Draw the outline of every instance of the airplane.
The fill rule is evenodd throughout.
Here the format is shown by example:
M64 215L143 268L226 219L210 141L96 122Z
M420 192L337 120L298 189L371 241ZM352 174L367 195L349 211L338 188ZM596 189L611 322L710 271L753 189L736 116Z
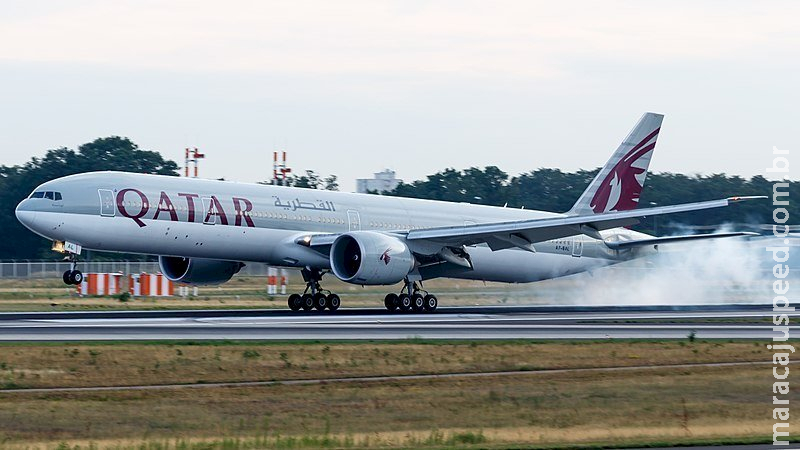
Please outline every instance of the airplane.
M527 283L579 273L653 254L663 243L751 235L756 233L737 232L661 237L655 237L628 229L643 217L715 208L756 197L737 197L668 206L637 208L663 119L661 114L645 113L569 211L562 213L386 196L109 171L81 173L44 182L16 207L16 217L26 228L54 242L53 249L67 254L72 265L62 276L66 284L79 284L84 276L76 267L82 249L157 255L161 271L169 280L189 284L212 284L228 282L248 261L300 269L307 288L288 297L288 306L293 310L338 310L341 297L321 286L322 276L329 273L345 282L358 285L394 285L403 282L399 293L387 293L383 304L388 311L431 312L437 309L438 298L424 289L423 281L441 277L514 283Z

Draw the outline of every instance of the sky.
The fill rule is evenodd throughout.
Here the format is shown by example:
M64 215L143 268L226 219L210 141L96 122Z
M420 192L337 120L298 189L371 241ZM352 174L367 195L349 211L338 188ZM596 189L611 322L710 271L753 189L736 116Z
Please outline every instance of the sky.
M144 149L158 151L182 165L184 147L197 147L207 155L200 168L201 176L253 182L271 178L273 149L286 150L291 168L339 175L343 190L354 190L355 180L389 167L408 182L447 168L495 165L513 175L545 167L573 170L601 166L643 113L652 110L666 115L650 170L696 174L727 173L748 177L764 173L771 162L773 146L799 153L797 132L800 70L800 2L691 1L347 1L263 1L33 0L4 2L0 28L0 165L20 164L53 148L78 146L102 136L127 136ZM800 179L800 158L790 178Z

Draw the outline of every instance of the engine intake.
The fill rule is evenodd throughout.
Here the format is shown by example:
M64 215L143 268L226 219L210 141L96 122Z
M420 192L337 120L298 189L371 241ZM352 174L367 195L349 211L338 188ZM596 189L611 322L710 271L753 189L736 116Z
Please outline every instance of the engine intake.
M172 281L195 285L210 284L220 284L229 280L245 265L240 262L195 258L188 258L168 256L159 256L159 264L161 272L170 280Z
M383 285L394 284L404 279L413 269L416 261L408 247L402 240L385 234L369 231L355 231L339 236L333 243L330 253L330 261L333 272L339 279L349 283L367 285Z

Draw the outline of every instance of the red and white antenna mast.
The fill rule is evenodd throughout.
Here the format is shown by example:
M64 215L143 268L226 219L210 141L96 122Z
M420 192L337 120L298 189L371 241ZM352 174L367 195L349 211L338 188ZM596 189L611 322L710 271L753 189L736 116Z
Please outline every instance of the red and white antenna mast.
M194 164L193 178L197 178L199 174L199 159L205 159L205 154L199 152L197 148L189 149L191 148L185 148L185 158L184 173L185 177L190 177L190 165Z
M190 150L187 146L187 148L185 148L185 157L184 172L184 176L188 178L189 176L189 166Z
M287 159L287 155L286 151L282 151L282 158L279 162L278 155L279 152L275 151L273 153L273 176L272 185L286 185L287 174L291 173L291 169L287 167L286 163Z

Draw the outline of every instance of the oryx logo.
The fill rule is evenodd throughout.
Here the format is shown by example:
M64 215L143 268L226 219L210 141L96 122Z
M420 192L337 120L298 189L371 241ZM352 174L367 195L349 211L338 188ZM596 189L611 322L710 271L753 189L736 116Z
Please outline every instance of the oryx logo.
M634 210L638 205L639 198L643 187L650 158L645 156L651 153L655 146L660 128L657 128L638 143L613 167L603 180L596 192L590 204L595 213L600 213L612 211Z
M388 249L378 258L385 263L385 265L388 265L391 259L391 258L389 255L389 253L390 249Z

